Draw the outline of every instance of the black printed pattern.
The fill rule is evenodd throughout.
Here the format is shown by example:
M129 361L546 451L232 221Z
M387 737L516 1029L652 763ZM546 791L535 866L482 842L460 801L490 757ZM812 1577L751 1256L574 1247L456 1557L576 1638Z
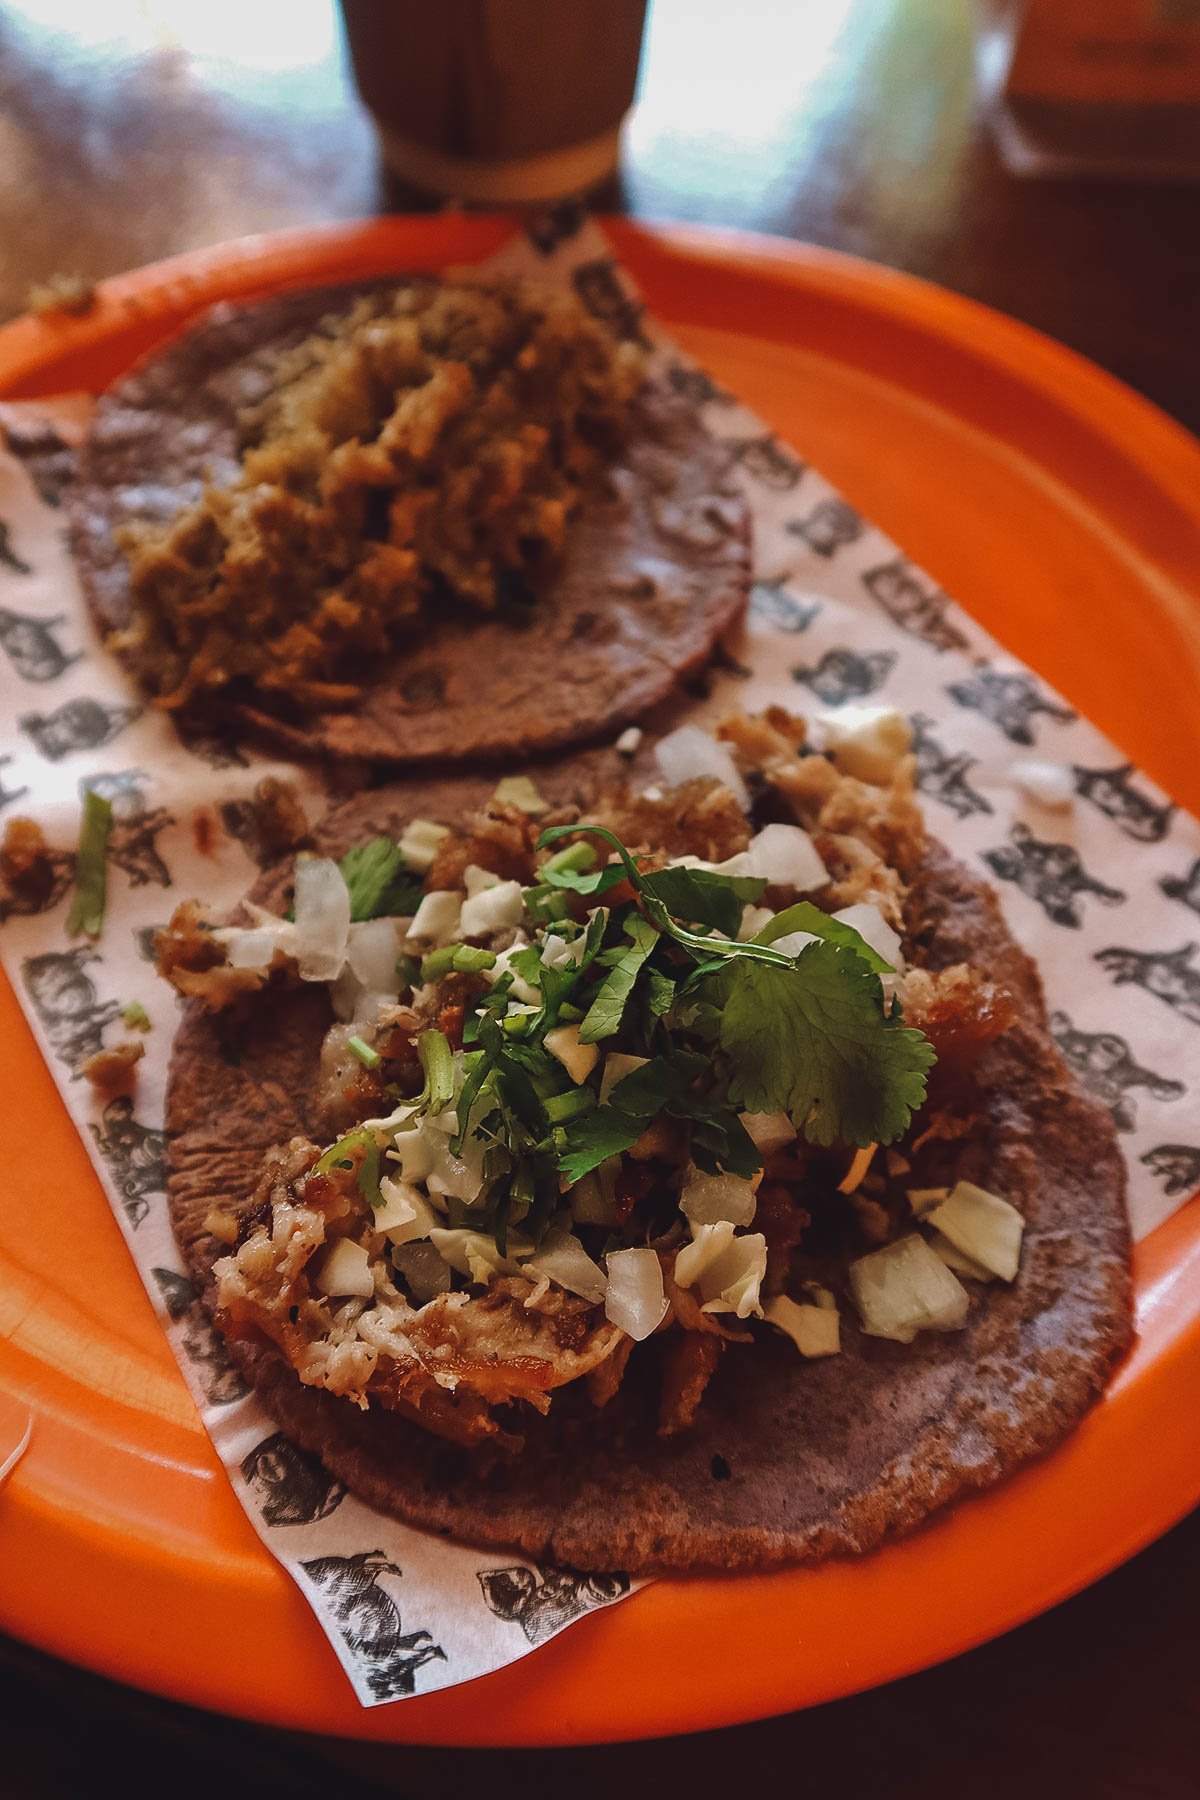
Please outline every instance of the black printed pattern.
M883 651L859 653L847 648L835 648L826 652L815 667L795 666L791 672L794 680L807 686L829 706L839 706L851 700L863 698L877 691L885 682L897 659L894 651Z
M1186 1090L1182 1082L1160 1076L1138 1064L1126 1039L1113 1032L1088 1033L1075 1027L1066 1012L1054 1011L1049 1018L1050 1030L1069 1067L1084 1087L1109 1110L1119 1131L1130 1132L1136 1128L1136 1103L1132 1095L1133 1089L1143 1088L1159 1101L1170 1102L1181 1098Z
M518 1623L530 1645L537 1646L587 1612L606 1605L628 1594L630 1579L624 1574L584 1575L571 1570L517 1566L477 1571L486 1604L497 1617L508 1623Z
M129 1096L117 1096L105 1107L100 1123L89 1124L89 1131L106 1162L131 1226L137 1228L148 1214L148 1196L164 1191L166 1139L164 1131L142 1125L133 1117L133 1102Z
M92 698L81 697L69 700L50 714L29 713L19 719L20 728L30 737L41 754L49 760L58 761L77 751L96 749L110 742L141 714L141 707L107 706Z
M1164 1144L1155 1147L1143 1154L1140 1160L1162 1184L1165 1193L1169 1198L1192 1193L1200 1187L1200 1147L1175 1144Z
M101 1002L86 966L99 960L99 953L92 945L81 945L69 950L49 952L25 960L22 966L22 980L56 1057L70 1068L72 1081L79 1078L84 1063L102 1048L105 1028L120 1014L120 1004L114 1001Z
M1115 985L1135 984L1159 999L1192 1023L1200 1025L1200 970L1194 966L1194 959L1200 946L1190 941L1178 950L1167 952L1146 952L1126 947L1114 946L1098 952L1094 958L1111 976Z
M1167 835L1174 809L1171 803L1158 803L1132 785L1133 765L1127 763L1111 769L1090 770L1075 765L1073 770L1077 792L1117 825L1126 835L1140 842L1157 843Z
M1168 897L1179 901L1195 912L1200 913L1200 857L1192 863L1187 874L1183 878L1172 876L1162 878L1159 884L1161 889Z
M302 1451L282 1433L275 1433L262 1441L242 1460L242 1475L256 1498L264 1521L271 1526L310 1525L326 1517L344 1500L346 1490L315 1458Z
M746 473L766 487L777 492L788 492L797 486L805 471L805 465L771 432L744 439L725 439L724 443L732 458Z
M648 349L650 342L642 326L644 304L626 292L619 278L613 258L601 258L578 266L572 271L571 280L581 304L619 339L636 342Z
M542 256L548 257L561 245L577 235L586 219L586 209L579 201L569 200L556 205L534 219L527 228L528 240Z
M159 1288L169 1317L176 1322L185 1321L181 1340L208 1404L215 1406L229 1405L243 1398L250 1390L249 1385L229 1359L224 1343L214 1329L192 1283L184 1274L155 1266L152 1273Z
M26 576L32 573L32 568L17 552L13 545L10 527L7 522L0 520L0 565L19 575Z
M938 652L967 648L967 636L947 617L953 602L944 592L919 579L911 564L902 557L892 561L862 575L863 586L898 627L921 640Z
M18 676L29 682L44 683L58 679L67 669L80 660L82 651L67 655L58 640L56 629L66 623L66 615L62 614L46 619L20 613L10 608L0 608L0 643Z
M388 1560L384 1552L377 1550L346 1556L329 1556L300 1563L311 1583L331 1605L332 1614L344 1643L364 1671L368 1687L376 1700L385 1701L414 1693L416 1672L429 1660L446 1660L445 1654L426 1629L404 1634L398 1604L378 1584L380 1575L402 1576L402 1570Z
M830 497L819 501L806 518L790 521L785 528L788 532L803 539L813 552L825 558L831 558L841 548L859 540L865 529L863 520L846 502L837 497Z
M1078 717L1073 710L1044 696L1033 677L1023 673L1004 674L983 666L968 680L949 684L945 690L960 706L977 712L998 726L1011 742L1028 747L1035 743L1032 721L1036 715L1044 715L1060 723L1070 723Z
M156 961L155 940L159 932L165 928L165 921L161 924L152 924L135 928L132 934L139 958L153 965Z
M49 420L28 417L6 421L3 435L8 449L22 461L42 502L56 509L75 474L75 453Z
M164 888L171 886L170 871L157 847L158 834L176 821L165 809L148 807L143 787L151 779L144 770L133 769L83 779L80 784L81 797L88 788L111 802L113 809L113 823L109 840L109 859L126 874L134 888L154 884Z
M820 601L810 600L801 603L788 593L783 582L759 581L752 585L750 601L750 616L758 624L775 629L798 634L808 629L821 611Z
M733 397L718 385L706 371L693 365L672 361L665 369L666 380L673 391L692 406L699 407L707 404L732 405Z
M0 810L28 792L27 786L9 789L4 786L2 770L14 760L10 754L0 754Z
M989 800L970 786L967 776L978 760L964 753L948 753L931 733L932 720L921 714L913 714L910 721L913 729L912 750L917 762L916 783L923 795L941 802L960 819L976 814L992 814L994 810Z
M1081 897L1089 894L1105 905L1117 905L1127 897L1124 892L1101 882L1084 871L1078 852L1070 845L1043 841L1034 837L1028 826L1019 820L1011 828L1009 845L981 853L983 861L1002 879L1014 883L1026 896L1035 901L1056 925L1078 929L1082 926Z

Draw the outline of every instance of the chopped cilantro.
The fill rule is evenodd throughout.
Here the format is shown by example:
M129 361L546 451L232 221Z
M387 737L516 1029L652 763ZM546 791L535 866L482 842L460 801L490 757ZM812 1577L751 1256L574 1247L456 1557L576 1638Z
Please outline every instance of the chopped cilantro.
M84 795L75 877L75 892L67 922L67 929L70 934L84 933L97 938L102 931L107 899L107 851L113 816L111 802L89 788Z
M435 1114L441 1112L454 1098L454 1063L448 1040L443 1032L435 1028L429 1028L419 1034L417 1040L418 1057L425 1076L425 1082L417 1104L427 1112Z
M804 931L831 943L854 951L874 973L893 973L892 966L852 927L826 914L810 902L802 901L777 914L755 938L757 944L772 944L779 938L794 932Z
M350 893L352 922L361 922L380 917L407 916L416 912L423 892L420 877L408 868L399 845L386 836L379 836L364 845L352 847L342 858L339 866Z
M764 880L753 877L730 877L707 871L678 866L665 868L643 877L644 890L657 898L675 918L715 929L736 939L745 905L759 901L767 885Z
M151 1022L144 1006L138 1000L128 1003L122 1007L121 1012L122 1019L127 1028L139 1030L144 1032L151 1030Z
M903 1024L899 1011L884 1014L879 981L855 951L822 941L805 947L792 969L768 968L746 958L730 963L704 981L719 1006L719 1046L728 1062L730 1102L750 1112L786 1112L811 1143L857 1146L892 1142L902 1134L925 1097L926 1076L936 1057L924 1034Z
M625 923L624 930L631 947L622 950L610 972L594 994L591 1004L580 1026L580 1043L595 1043L619 1031L626 1006L642 967L660 940L657 928L637 913L633 913Z

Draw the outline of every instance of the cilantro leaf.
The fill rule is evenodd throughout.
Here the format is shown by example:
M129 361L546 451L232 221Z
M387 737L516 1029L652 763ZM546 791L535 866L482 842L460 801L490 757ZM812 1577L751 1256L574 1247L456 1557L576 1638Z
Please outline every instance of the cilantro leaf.
M621 952L610 973L595 992L592 1002L580 1026L580 1043L594 1043L614 1034L620 1027L626 1005L643 965L660 940L656 927L634 911L624 924L625 935L630 939L630 947Z
M646 1128L646 1119L633 1116L610 1104L598 1108L568 1126L565 1131L565 1147L558 1157L558 1169L572 1185L609 1158L631 1148Z
M808 1140L821 1145L840 1143L857 1147L897 1140L924 1099L927 1073L936 1057L925 1035L904 1025L898 1013L884 1015L879 981L854 951L821 941L806 947L790 970L743 960L730 963L704 983L720 1007L719 1043L729 1063L729 1100L750 1112L786 1111Z
M361 922L379 917L404 916L415 912L423 892L420 878L407 868L400 846L385 836L379 836L364 845L352 847L340 860L339 867L350 893L352 922Z
M669 1010L674 1002L676 991L676 984L674 980L658 969L652 967L647 971L646 984L646 997L649 1013L654 1018L662 1018Z
M852 927L824 912L810 902L801 901L778 913L754 938L755 943L769 945L781 937L797 931L806 931L826 941L855 952L874 973L894 973L892 966Z
M734 877L682 866L665 868L643 877L643 889L660 901L674 917L718 930L730 938L736 938L745 905L759 900L766 887L766 881L755 877Z
M94 938L99 936L102 930L107 900L107 853L113 815L111 802L90 788L84 794L75 878L75 892L67 922L67 932L73 935L82 932Z

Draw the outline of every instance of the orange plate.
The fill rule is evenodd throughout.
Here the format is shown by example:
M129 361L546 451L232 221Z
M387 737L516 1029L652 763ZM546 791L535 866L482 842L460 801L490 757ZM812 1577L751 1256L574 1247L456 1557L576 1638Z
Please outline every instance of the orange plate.
M1186 1429L1200 1381L1200 1200L1178 1212L1136 1254L1139 1344L1102 1403L1059 1453L871 1557L755 1578L670 1580L573 1627L529 1660L460 1690L362 1712L304 1601L256 1539L205 1437L86 1157L8 988L0 986L0 1160L0 1428L17 1401L35 1409L34 1442L0 1498L0 1626L65 1658L187 1702L283 1725L368 1738L463 1744L575 1743L704 1728L813 1704L910 1672L1002 1632L1090 1582L1169 1526L1200 1498L1200 1459ZM813 249L729 234L614 223L611 235L653 308L722 381L746 399L1002 639L1090 715L1181 801L1200 809L1196 683L1200 577L1200 448L1179 428L1091 365L1012 322L914 280ZM79 322L19 321L0 333L0 390L17 397L99 386L212 299L481 257L504 240L504 221L449 216L280 235L200 252L106 283L96 308Z

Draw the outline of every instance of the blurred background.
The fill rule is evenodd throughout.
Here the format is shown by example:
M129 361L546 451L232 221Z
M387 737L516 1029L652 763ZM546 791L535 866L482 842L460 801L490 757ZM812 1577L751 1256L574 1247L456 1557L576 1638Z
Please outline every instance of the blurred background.
M1193 427L1200 428L1200 361L1180 348L1193 343L1200 290L1200 186L1187 178L1200 117L1200 7L1195 0L1061 0L1018 6L946 0L650 0L636 105L625 130L621 181L599 197L638 216L675 218L797 237L911 271L994 305L1082 350ZM382 176L374 129L355 88L335 0L0 0L0 318L23 309L30 287L62 273L93 278L239 234L411 206L414 196ZM1173 101L1167 108L1075 107L1091 134L1080 155L1040 157L1014 123L1057 124L1056 89L1109 98L1115 90ZM1017 42L1021 80L1042 95L998 110L994 102ZM1036 42L1036 28L1075 23L1070 57ZM1170 118L1143 164L1134 152L1156 135L1156 117ZM397 0L359 0L358 12L393 5Z

